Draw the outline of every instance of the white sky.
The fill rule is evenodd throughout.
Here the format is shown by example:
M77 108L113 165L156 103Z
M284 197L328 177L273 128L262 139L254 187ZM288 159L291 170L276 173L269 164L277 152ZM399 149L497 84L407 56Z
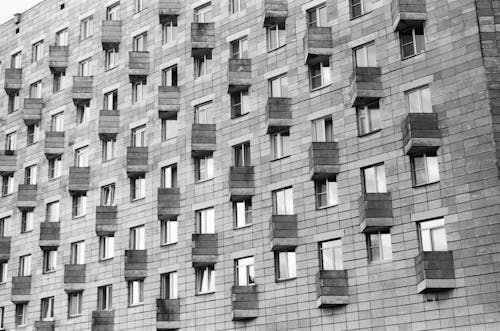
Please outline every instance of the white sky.
M43 0L0 0L0 25L12 18L14 13L23 12L30 8Z

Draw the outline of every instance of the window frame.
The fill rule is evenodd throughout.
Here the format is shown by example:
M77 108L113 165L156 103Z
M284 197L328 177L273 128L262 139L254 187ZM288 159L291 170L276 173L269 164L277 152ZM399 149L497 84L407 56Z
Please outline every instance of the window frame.
M290 131L291 130L288 129L277 132L271 134L271 141L272 161L279 160L291 156L291 145L290 147L291 139Z
M256 286L255 267L255 260L254 256L245 256L247 257L238 258L234 260L234 273L235 277L234 284L237 286ZM243 279L244 276L244 281Z
M178 243L178 226L177 219L162 219L160 222L160 235L161 245L164 246L172 245Z
M127 285L128 291L128 307L132 307L144 305L144 279L139 279L135 280L129 280ZM136 299L136 293L138 296ZM135 291L138 291L137 294ZM135 287L138 286L138 288Z
M363 192L366 193L388 193L387 182L387 177L385 173L385 163L378 163L372 165L361 168L362 172ZM371 190L368 191L367 182L367 171L373 168L374 174L374 183L376 187L375 191ZM378 180L383 177L383 182ZM381 168L382 169L382 173L379 172Z
M164 273L160 275L160 298L166 300L178 299L178 276L177 271L169 271L171 272Z
M130 178L131 184L131 201L137 201L143 199L145 199L146 195L146 186L145 175L141 175L141 176L132 177Z
M195 268L195 281L196 285L195 290L195 295L203 295L215 293L215 270L214 265L207 265L209 266L199 267ZM207 285L207 289L203 291L204 285ZM207 280L205 282L205 271L207 276Z
M73 318L77 317L82 316L83 291L79 291L75 292L72 292L68 293L68 318ZM76 303L76 307L74 306Z
M93 16L91 15L80 20L80 41L82 41L92 37L93 33Z
M320 270L344 270L343 265L343 251L342 242L341 238L335 238L333 239L325 240L318 243L319 256L320 264ZM325 252L331 252L332 268L325 266ZM332 242L332 246L328 247L324 247L324 245ZM340 259L336 258L340 255Z
M206 181L211 180L215 178L215 172L213 154L209 154L204 156L196 157L194 161L195 163L195 182L197 183Z
M385 230L366 234L366 240L368 260L370 264L376 263L380 263L389 262L393 260L392 242L392 235L389 230ZM383 237L389 238L390 242L390 251L384 251ZM378 259L374 259L373 251L375 247L378 251ZM377 241L376 246L373 242L371 238L373 235L377 235Z
M113 289L111 284L107 285L105 285L97 287L97 310L100 311L112 311L113 309L113 304L112 295Z
M293 187L289 186L283 188L272 191L272 201L273 215L294 215L294 202ZM282 206L278 204L284 203L285 204ZM281 209L284 212L280 212Z
M422 25L417 27L413 26L414 27L409 27L399 32L399 40L400 44L401 60L405 60L419 55L426 52L426 27L423 22ZM417 36L416 29L422 29L422 39L423 37L422 49L419 50L417 44ZM411 38L412 36L411 42L403 43L403 37L409 32L411 32ZM412 45L412 54L406 55L404 50L405 46L410 46L408 45Z
M417 155L411 155L410 158L412 179L413 187L419 187L434 184L440 182L441 178L440 177L438 156L436 151L430 151ZM417 171L423 171L425 175L425 181L420 183L418 180ZM423 168L417 168L416 161L417 158L422 159ZM434 171L436 172L437 178L431 178L430 173L433 171L429 170L433 167L435 167Z
M336 178L324 178L326 179L315 180L315 191L316 209L323 209L339 205L338 184ZM326 196L326 204L320 204L322 195ZM326 191L320 191L322 183L325 182L324 186ZM333 196L329 195L333 193ZM330 187L333 186L333 188Z
M276 282L292 280L297 278L297 265L296 254L295 250L279 250L274 252L275 260L275 270ZM285 265L281 263L283 254L286 254L286 270L281 270ZM291 266L295 266L295 268L291 268Z

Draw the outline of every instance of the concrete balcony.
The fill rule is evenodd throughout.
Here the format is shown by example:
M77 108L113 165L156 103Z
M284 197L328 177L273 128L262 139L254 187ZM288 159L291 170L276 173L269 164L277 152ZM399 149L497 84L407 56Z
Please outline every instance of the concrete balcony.
M388 229L394 225L391 193L363 193L358 201L360 224L360 231L365 233L376 232Z
M259 302L258 299L258 289L256 285L251 286L232 286L231 292L232 306L232 320L236 321L241 320L253 319L258 317Z
M16 151L10 151L2 150L4 151L0 151L0 175L4 175L14 173L17 169L17 156L15 152Z
M140 52L134 51L129 51L129 77L131 82L144 81L150 73L150 56L149 52L145 51Z
M101 41L103 49L104 50L117 49L121 43L122 33L122 21L118 20L103 20L102 23L102 28Z
M127 173L129 177L133 177L145 174L148 170L148 147L132 147L128 146L127 149L127 155L126 159L127 165Z
M163 119L164 118L175 118L180 110L180 87L176 86L158 86L158 103L159 117Z
M114 311L110 310L111 311L92 311L92 320L91 331L113 331L114 329Z
M286 19L288 15L288 1L284 0L264 0L264 27L272 26L278 24L284 24Z
M215 27L214 23L197 23L193 22L191 25L191 40L192 56L199 56L210 53L215 47Z
M0 237L0 263L4 263L6 262L10 259L11 247L11 237Z
M56 158L64 153L64 144L65 132L57 132L45 131L45 141L44 152L47 158Z
M251 85L252 75L252 70L251 59L229 59L228 64L228 93L231 93L247 89Z
M180 328L180 299L156 299L157 313L157 330L174 330Z
M126 280L136 280L143 279L147 277L147 250L125 250L125 259L124 274Z
M41 121L42 114L42 110L44 105L43 103L43 99L39 98L25 98L23 107L22 112L22 119L26 125L32 125L37 123Z
M199 157L211 154L215 151L217 147L216 142L216 124L192 124L191 141L191 153L193 157Z
M90 167L69 167L69 171L68 190L71 194L82 194L86 193L89 189L90 183Z
M179 0L159 0L159 10L160 22L163 23L163 19L165 19L165 17L178 16L180 15L182 10L183 6Z
M35 321L34 326L35 331L54 331L55 329L55 321Z
M42 250L47 249L51 249L59 247L60 239L60 222L40 222L40 230L39 245Z
M73 76L72 98L75 104L76 105L88 104L93 97L93 76Z
M112 236L116 232L118 227L117 224L117 206L96 206L96 227L95 231L98 236Z
M292 124L291 98L284 98L270 97L267 102L265 110L266 114L266 125L268 134L280 132L281 131L290 128Z
M416 23L420 24L422 22L427 20L426 4L426 0L392 0L391 6L392 20L393 24L392 25L394 31L399 31L412 26Z
M23 210L30 210L34 209L37 205L37 185L20 184L18 187L17 198L17 205L18 209Z
M192 234L192 263L193 267L199 267L211 265L217 263L218 255L218 234Z
M317 306L319 308L333 308L339 306L349 304L349 294L347 270L321 270L316 274Z
M350 89L351 103L353 107L358 107L367 105L376 101L383 97L383 90L381 78L381 67L356 67L351 75L350 82Z
M69 46L49 46L49 67L52 73L64 73L68 66Z
M456 287L453 251L429 251L427 252L421 252L415 259L415 263L417 279L417 291L420 293L437 292L452 289Z
M409 113L402 123L403 145L405 154L410 155L420 155L427 152L433 152L441 146L441 132L439 128L439 124L437 114L431 113Z
M176 219L180 212L180 188L158 188L158 219L165 220L172 219Z
M305 64L313 64L329 58L333 53L333 45L332 32L331 27L308 27L305 34L303 41L305 60Z
M86 264L64 264L64 290L69 293L70 292L81 291L85 289L86 275Z
M31 290L31 276L13 276L12 279L11 297L11 301L16 304L21 303L25 303L29 302L30 298Z
M255 193L255 178L254 167L252 166L237 167L231 166L229 174L230 200L233 201L239 201L251 198Z
M297 215L272 215L270 219L270 227L271 249L272 251L287 249L293 249L299 245L298 231L297 222Z
M317 180L335 177L340 171L339 153L338 142L312 142L309 149L309 154L310 176L312 180Z
M98 127L98 134L100 138L104 140L111 139L115 139L119 131L120 121L119 112L112 110L99 110Z
M7 94L13 94L19 92L22 87L22 69L15 69L7 68L5 71L5 77L4 88Z

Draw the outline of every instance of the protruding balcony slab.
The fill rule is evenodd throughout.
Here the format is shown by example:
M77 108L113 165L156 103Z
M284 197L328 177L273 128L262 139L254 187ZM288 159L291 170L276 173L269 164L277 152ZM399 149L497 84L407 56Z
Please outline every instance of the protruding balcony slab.
M335 177L340 171L339 154L338 142L312 142L309 149L310 176L312 180L317 180Z
M11 95L17 93L22 87L22 69L13 69L9 68L5 70L5 83L4 88L7 94Z
M16 304L21 303L25 303L29 302L30 298L31 290L31 276L14 276L12 278L11 301Z
M429 152L433 152L441 146L441 132L439 128L439 124L437 114L433 113L409 113L405 120L402 123L403 142L405 155L420 155Z
M365 106L378 100L384 96L381 78L381 67L356 67L353 72L350 79L350 86L351 104L355 107Z
M267 27L279 24L285 24L286 19L288 15L288 0L265 0L264 5L264 27Z
M18 193L17 205L18 209L23 210L29 210L34 209L37 205L37 185L33 185L21 184L18 187Z
M73 76L73 85L72 89L73 99L75 105L81 105L88 104L93 97L93 76Z
M119 132L120 121L119 118L119 112L114 110L100 110L99 112L98 133L100 138L104 140L117 138L116 137Z
M191 40L192 56L199 56L210 53L213 48L215 48L215 27L214 23L197 23L193 22L191 25Z
M101 40L102 46L104 50L117 49L121 43L122 33L122 21L118 20L103 20L102 23L102 31Z
M394 225L391 193L364 193L358 200L360 224L360 230L365 233L375 232L388 229Z
M406 28L415 26L415 24L421 24L422 22L427 20L426 0L392 0L391 7L393 26L393 31L398 31L402 30Z
M126 280L137 280L146 278L147 274L147 250L125 250L125 266L124 272Z
M272 215L270 219L270 228L271 246L271 250L293 249L299 245L298 233L297 220L297 215Z
M156 299L157 309L157 330L175 330L180 328L180 299Z
M85 289L86 275L86 264L64 264L64 289L67 293L81 291Z
M1 151L0 152L0 175L5 175L14 173L17 169L17 157L15 151L5 150Z
M83 194L89 190L90 182L90 167L69 167L69 178L68 189L71 194Z
M22 116L23 120L26 125L32 125L37 123L41 121L43 105L43 99L39 98L25 98L24 101L24 105L22 111Z
M64 153L64 144L65 132L57 132L45 131L45 141L44 152L47 158L51 159L52 158L56 158Z
M192 130L191 153L193 157L199 157L211 154L216 150L216 124L192 124Z
M303 42L304 44L305 64L313 64L329 58L333 53L333 45L332 32L331 27L308 27L305 34Z
M50 70L54 73L64 73L68 67L68 63L69 47L67 46L49 46L49 66Z
M180 212L180 188L158 188L158 218L162 220L164 219L168 220L169 219L176 219Z
M41 222L40 225L40 232L39 245L42 250L49 249L53 249L59 247L60 237L60 222Z
M320 270L316 276L317 300L317 308L329 308L349 304L349 298L348 279L347 270Z
M114 329L114 311L110 310L111 311L92 311L92 322L91 331L113 331Z
M34 325L35 329L35 331L54 331L55 329L55 321L35 321Z
M0 263L5 263L10 259L11 247L11 237L0 237Z
M417 292L422 293L435 292L452 289L456 287L453 251L425 251L427 252L422 252L415 258L415 262L417 278Z
M161 23L163 23L163 19L166 19L166 17L170 17L175 16L173 17L180 15L183 7L180 1L178 0L159 0L159 14Z
M158 86L158 102L159 118L175 118L180 110L180 87L176 86Z
M252 76L252 72L251 59L229 59L228 66L228 93L231 93L247 89L251 84Z
M270 134L282 131L291 127L292 123L291 98L282 98L272 97L268 99L266 106L266 119L267 133Z
M256 285L252 286L232 286L232 320L236 321L239 320L244 320L256 318L258 317L259 302L258 301L258 289Z
M193 267L198 267L210 265L217 263L218 255L218 234L192 234L192 263Z
M127 173L129 177L133 177L145 174L148 170L148 147L127 147Z
M96 206L96 234L99 236L113 236L117 229L118 228L117 223L117 206Z
M251 198L255 193L255 180L254 167L252 166L237 167L231 166L229 175L230 197L230 201L239 201Z
M150 72L150 56L149 52L145 51L137 52L139 51L129 51L129 77L131 82L142 81L146 79Z

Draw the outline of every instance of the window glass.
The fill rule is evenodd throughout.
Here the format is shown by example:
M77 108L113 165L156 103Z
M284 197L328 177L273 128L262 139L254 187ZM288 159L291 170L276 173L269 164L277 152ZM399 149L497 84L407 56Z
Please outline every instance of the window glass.
M340 239L335 239L333 240L325 241L320 243L321 268L323 270L343 270L343 259L342 244Z
M294 251L280 251L275 253L278 260L277 264L278 268L278 279L283 280L281 279L296 278L296 257Z
M293 200L293 192L291 187L279 190L273 192L273 215L294 215Z
M255 284L255 279L254 260L253 255L252 257L248 257L235 260L236 274L236 286L247 286Z
M420 229L421 247L423 251L447 251L447 244L445 224L443 218L433 220L421 222L419 223Z

